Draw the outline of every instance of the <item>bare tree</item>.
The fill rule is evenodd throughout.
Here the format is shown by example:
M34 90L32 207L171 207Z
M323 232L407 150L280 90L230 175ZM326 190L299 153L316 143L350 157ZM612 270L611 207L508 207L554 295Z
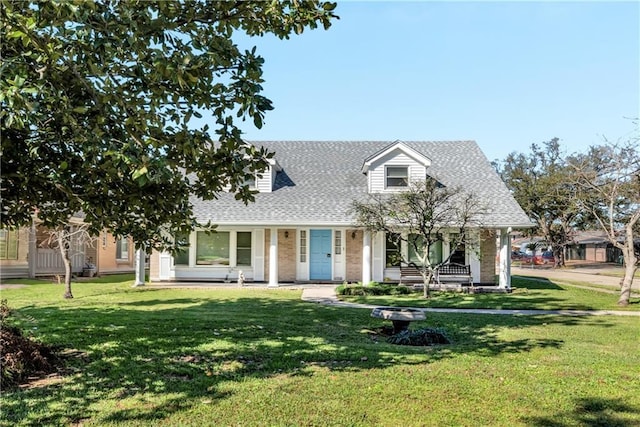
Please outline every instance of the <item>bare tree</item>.
M79 245L83 246L94 243L95 238L90 235L88 231L90 226L84 223L70 224L53 229L49 229L45 232L49 237L42 243L59 250L65 269L65 292L62 296L66 299L73 298L71 286L72 270L72 266L70 254L73 245Z
M464 245L472 248L477 242L473 241L470 229L481 225L481 216L486 210L474 195L462 192L460 188L443 187L436 179L428 179L423 182L412 184L407 191L390 194L370 194L368 201L355 201L352 206L357 225L371 232L382 232L393 237L397 244L403 242L416 257L413 259L399 251L398 255L402 263L417 268L423 278L424 294L425 298L429 298L429 285L440 266L448 262L455 250ZM452 235L450 255L438 262L432 255L436 245L444 240L444 235L450 233Z
M640 137L637 129L627 141L591 147L587 154L574 155L570 162L576 172L577 182L582 190L579 199L582 208L586 210L595 218L595 222L606 234L610 243L621 250L624 258L625 272L621 285L621 290L618 305L628 306L634 275L640 261L639 245L634 245L634 239L640 232L640 151L639 147Z

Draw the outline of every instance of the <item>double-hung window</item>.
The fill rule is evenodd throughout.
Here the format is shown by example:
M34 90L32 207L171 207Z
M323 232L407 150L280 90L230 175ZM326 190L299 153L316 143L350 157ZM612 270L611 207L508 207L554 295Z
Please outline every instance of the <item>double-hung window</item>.
M400 247L401 243L400 236L395 233L387 233L386 237L385 248L385 264L387 268L394 267L399 267L401 264L401 256Z
M385 180L386 188L404 188L408 187L409 183L408 166L387 166L385 169Z
M236 266L250 266L252 257L252 239L251 232L236 232Z
M117 239L116 242L116 259L121 261L124 260L129 260L129 239L125 237L126 238Z
M189 243L189 235L185 233L177 235L175 240L176 244L183 248L179 250L174 257L174 265L189 265L189 253L190 253L188 245Z

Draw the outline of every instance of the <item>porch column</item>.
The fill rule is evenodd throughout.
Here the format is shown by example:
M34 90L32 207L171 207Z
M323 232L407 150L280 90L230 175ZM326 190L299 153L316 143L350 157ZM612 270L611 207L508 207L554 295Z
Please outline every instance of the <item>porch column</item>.
M146 253L142 247L135 250L135 281L133 287L145 286L145 257Z
M37 249L37 241L36 228L35 223L32 222L29 230L28 239L28 278L36 278L37 262L37 256L38 258Z
M273 227L270 230L269 262L269 278L268 287L279 287L278 280L278 232L277 228Z
M371 282L371 233L368 231L364 231L363 237L362 260L362 284L365 286Z
M510 236L511 228L506 229L500 229L500 241L499 264L499 281L498 285L500 288L509 289L511 288L511 251Z

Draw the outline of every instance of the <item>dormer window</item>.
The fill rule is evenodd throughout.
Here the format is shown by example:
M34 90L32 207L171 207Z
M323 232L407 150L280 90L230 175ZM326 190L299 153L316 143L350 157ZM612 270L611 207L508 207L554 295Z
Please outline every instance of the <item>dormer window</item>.
M385 171L386 187L389 188L404 188L408 187L409 183L408 166L387 166Z
M361 171L368 176L368 193L390 193L407 190L411 181L424 179L427 174L427 169L431 164L431 160L421 153L408 146L401 141L397 141L392 144L382 149L365 159Z
M244 180L243 185L245 185L251 189L255 189L256 187L256 176L254 175L245 175L245 179Z

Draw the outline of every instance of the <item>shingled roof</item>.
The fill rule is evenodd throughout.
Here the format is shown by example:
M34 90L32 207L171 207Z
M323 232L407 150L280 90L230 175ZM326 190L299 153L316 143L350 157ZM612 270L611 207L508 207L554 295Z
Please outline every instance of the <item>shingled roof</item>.
M349 212L352 201L367 196L367 176L362 173L363 161L388 146L392 141L248 141L253 145L265 147L275 152L275 158L283 169L277 173L273 192L257 194L255 202L246 205L234 199L233 194L221 194L218 200L207 201L193 199L195 214L199 221L222 225L283 226L352 226L353 219ZM483 224L489 227L531 227L531 222L514 199L487 159L474 141L401 141L407 146L431 160L426 172L446 186L459 186L476 194L489 205L490 210Z

